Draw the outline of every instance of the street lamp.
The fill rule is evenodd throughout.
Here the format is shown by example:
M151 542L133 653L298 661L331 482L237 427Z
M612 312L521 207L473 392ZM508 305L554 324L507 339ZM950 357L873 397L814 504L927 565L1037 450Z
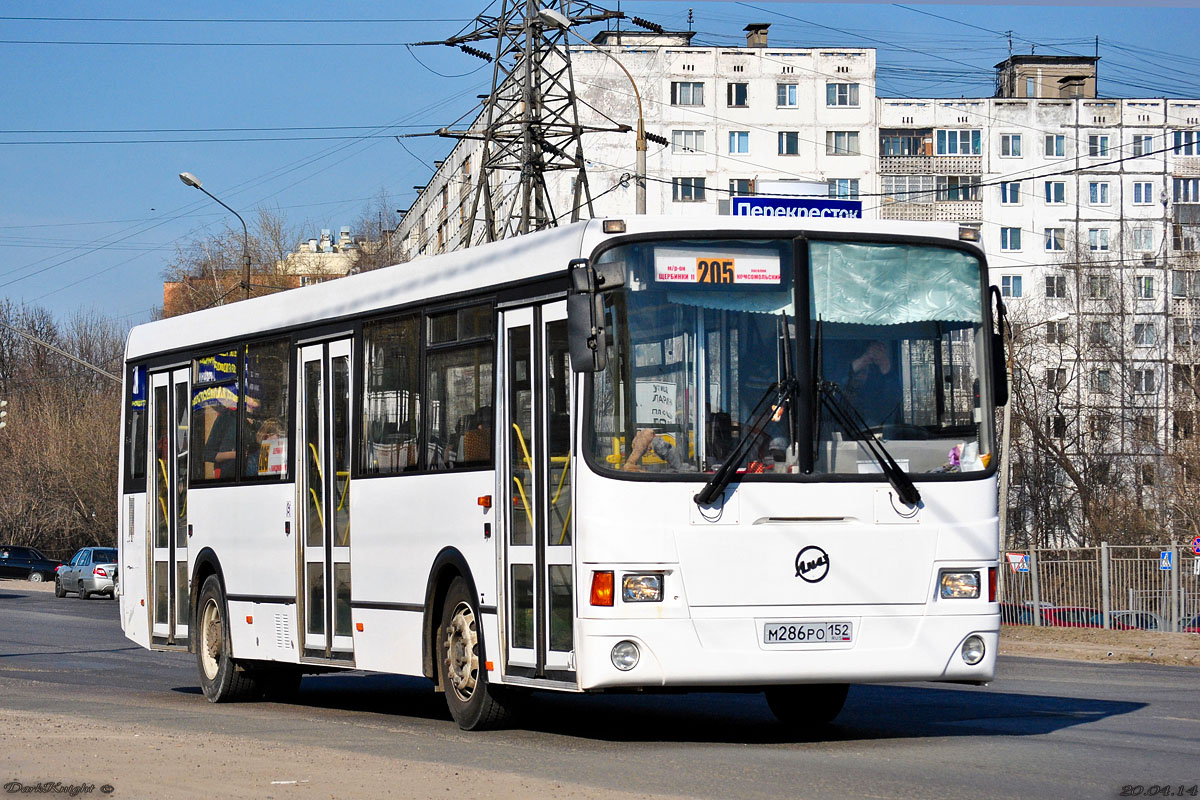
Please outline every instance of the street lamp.
M202 187L201 181L192 174L187 172L181 172L178 177L187 186L198 189L236 216L243 226L243 275L241 283L245 294L245 299L250 299L250 267L251 261L248 248L248 233L245 221L240 214Z
M635 185L636 213L640 215L646 215L646 156L647 146L641 98L637 85L632 75L616 57L601 48L585 37L571 29L572 21L559 11L547 8L543 8L538 11L538 16L545 24L572 34L591 47L610 59L622 70L629 80L633 89L638 107L638 114L636 148L637 153Z

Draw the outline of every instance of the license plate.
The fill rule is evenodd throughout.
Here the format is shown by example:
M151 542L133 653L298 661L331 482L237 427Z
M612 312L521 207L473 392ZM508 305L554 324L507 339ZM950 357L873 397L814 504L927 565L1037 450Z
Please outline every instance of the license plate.
M853 634L851 621L797 621L795 622L773 622L764 624L763 641L765 645L782 644L838 644L851 643Z

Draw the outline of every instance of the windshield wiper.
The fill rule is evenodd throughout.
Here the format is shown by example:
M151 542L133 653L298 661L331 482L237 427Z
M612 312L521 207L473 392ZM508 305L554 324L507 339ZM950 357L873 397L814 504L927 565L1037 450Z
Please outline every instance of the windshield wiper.
M884 474L902 502L914 508L921 500L921 494L907 474L896 462L881 441L872 434L861 414L845 396L840 386L832 382L819 379L815 382L822 402L836 422L842 427L843 431L862 443L881 468Z
M731 451L706 484L692 499L699 505L710 505L722 495L737 473L737 469L756 441L768 421L780 421L785 410L794 402L798 389L798 382L793 378L786 378L768 386L750 416L745 430Z

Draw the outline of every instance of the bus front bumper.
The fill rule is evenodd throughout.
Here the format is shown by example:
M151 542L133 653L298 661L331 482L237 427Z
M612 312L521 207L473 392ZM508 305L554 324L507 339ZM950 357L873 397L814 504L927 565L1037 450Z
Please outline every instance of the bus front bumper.
M580 689L751 686L808 683L853 683L931 681L988 682L994 678L999 630L999 614L881 616L821 615L821 620L849 621L854 627L850 643L765 644L765 628L790 618L776 614L751 616L743 613L738 616L672 619L578 619L576 664ZM973 635L983 642L983 656L976 664L968 664L963 655L964 644ZM629 666L631 648L624 644L614 659L614 646L631 642L636 648L636 663L628 669L619 669L613 661ZM807 617L794 620L799 623L814 621Z

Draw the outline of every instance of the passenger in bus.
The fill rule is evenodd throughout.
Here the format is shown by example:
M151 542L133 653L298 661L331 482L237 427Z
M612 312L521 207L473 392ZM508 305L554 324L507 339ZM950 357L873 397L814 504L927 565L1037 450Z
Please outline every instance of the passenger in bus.
M205 464L205 477L217 479L224 477L228 478L234 472L236 460L236 411L223 401L216 408L216 416L208 432L203 451L202 459Z
M254 431L254 435L247 447L245 462L245 474L250 477L269 474L272 448L278 445L281 429L278 421L272 417L257 423L248 414L246 423Z
M869 343L858 357L850 361L848 374L843 386L846 397L863 418L869 428L902 422L902 396L899 371L890 349L882 340L874 340Z
M667 468L673 471L680 471L682 467L682 455L677 447L669 441L648 428L642 428L637 431L630 446L629 456L623 468L628 471L641 471L645 468L642 461L648 450L667 464Z
M478 412L473 418L471 426L463 435L462 442L463 461L469 463L486 463L491 461L492 441L492 407L481 407Z

